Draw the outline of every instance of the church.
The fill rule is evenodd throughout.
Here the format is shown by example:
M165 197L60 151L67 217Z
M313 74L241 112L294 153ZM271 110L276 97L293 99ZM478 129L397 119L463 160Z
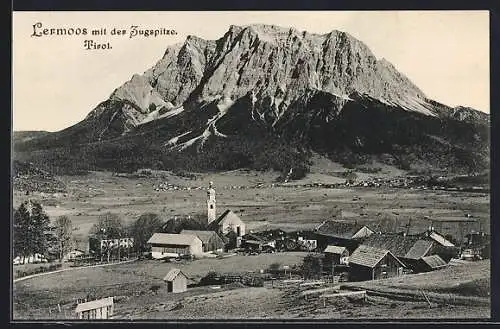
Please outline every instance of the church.
M207 230L215 231L222 235L226 236L228 234L232 231L236 234L237 238L241 238L245 233L245 224L240 217L230 210L226 210L221 216L217 217L216 214L216 194L215 190L213 186L213 182L210 182L209 187L207 191Z

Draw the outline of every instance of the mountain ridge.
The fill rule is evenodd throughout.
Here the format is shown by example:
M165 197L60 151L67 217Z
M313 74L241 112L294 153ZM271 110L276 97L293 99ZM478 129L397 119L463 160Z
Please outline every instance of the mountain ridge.
M222 169L235 166L254 165L264 170L266 160L273 169L288 171L286 163L255 154L265 149L272 154L279 154L298 166L307 168L308 150L319 151L335 159L342 154L360 154L362 158L378 153L393 154L396 160L408 149L418 161L429 162L429 166L450 166L458 170L474 170L474 166L485 167L489 163L489 115L467 107L450 107L427 98L421 90L385 59L377 59L365 44L344 32L334 30L324 34L315 34L288 28L259 24L246 26L232 25L222 37L216 40L207 40L189 35L184 42L167 47L161 59L142 74L134 74L131 79L117 88L79 123L60 132L16 144L15 148L22 153L40 149L69 148L79 146L83 151L70 151L77 157L79 152L92 155L93 166L101 167L103 154L96 154L94 149L115 143L129 143L135 146L127 151L117 151L114 158L106 155L108 163L117 162L126 153L141 147L151 147L157 155L142 155L160 166L186 166L194 170ZM444 161L429 160L434 152L446 154ZM223 152L225 159L218 159L212 152ZM259 134L275 140L274 144L261 138ZM460 151L468 161L457 160ZM224 148L223 143L230 145L231 153ZM284 148L285 152L277 151L276 147ZM114 163L113 169L121 167Z

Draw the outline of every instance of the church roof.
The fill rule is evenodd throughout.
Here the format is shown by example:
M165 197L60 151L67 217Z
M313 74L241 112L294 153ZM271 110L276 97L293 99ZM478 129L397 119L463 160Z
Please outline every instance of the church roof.
M226 219L229 219L233 221L239 221L243 223L243 222L240 217L230 210L226 210L222 215L215 220L210 223L209 222L208 229L211 230L217 230L222 222Z

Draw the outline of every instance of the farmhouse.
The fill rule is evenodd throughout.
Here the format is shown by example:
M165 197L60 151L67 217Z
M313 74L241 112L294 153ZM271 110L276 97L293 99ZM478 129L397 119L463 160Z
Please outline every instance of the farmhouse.
M202 248L203 252L222 251L224 248L225 243L223 239L214 231L192 230L182 230L180 234L185 234L197 236L202 242Z
M113 301L113 297L106 298L78 304L75 310L77 320L78 319L84 319L88 320L101 319L108 319L112 317L114 305Z
M186 234L176 234L158 233L154 233L152 237L146 242L151 245L152 257L156 259L160 259L168 257L195 256L202 255L203 251L202 242L196 235Z
M416 273L428 270L440 268L441 267L428 267L422 259L429 256L438 255L441 260L448 262L454 255L456 251L453 245L447 240L436 232L426 232L421 234L409 235L402 233L387 233L373 234L363 240L363 244L372 247L389 250L410 269Z
M350 281L361 281L381 279L391 277L402 275L405 265L394 255L389 250L376 248L365 245L360 245L349 258L349 262L350 270L349 275Z
M341 220L328 220L323 222L315 228L314 232L318 241L318 247L322 249L326 248L327 245L334 245L343 246L352 251L357 248L361 239L369 236L375 232L365 225L361 225L356 222Z
M167 283L167 291L170 292L175 293L179 293L187 291L187 279L186 275L179 269L175 268L170 270L164 278L164 281L168 282Z

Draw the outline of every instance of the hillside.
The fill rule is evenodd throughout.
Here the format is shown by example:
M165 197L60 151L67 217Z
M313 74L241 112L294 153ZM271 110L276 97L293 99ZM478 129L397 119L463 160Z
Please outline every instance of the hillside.
M135 74L93 110L83 121L69 128L33 139L14 141L17 159L34 162L47 169L49 163L56 171L96 170L133 171L142 167L196 171L229 170L238 168L271 169L287 172L292 168L299 178L309 170L311 153L315 152L348 166L368 164L382 156L387 165L395 165L406 170L437 170L461 173L477 172L489 168L489 115L467 107L452 108L427 98L422 91L385 59L377 59L365 44L344 32L336 31L320 35L294 29L267 25L231 26L219 40L206 40L189 35L185 42L168 47L160 61L141 75Z

